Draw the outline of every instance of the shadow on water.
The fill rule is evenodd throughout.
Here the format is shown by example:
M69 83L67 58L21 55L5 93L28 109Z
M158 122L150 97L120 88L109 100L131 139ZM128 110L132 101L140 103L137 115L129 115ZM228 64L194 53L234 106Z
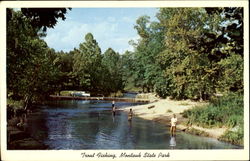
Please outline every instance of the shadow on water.
M49 146L49 149L236 149L240 147L218 141L218 140L209 138L190 135L179 131L175 137L170 137L169 128L162 124L147 120L142 119L137 117L133 117L132 121L128 121L127 113L119 111L116 111L114 116L111 111L111 102L102 100L98 101L84 101L60 101L46 102L47 106L42 106L38 112L32 114L29 123L30 130L32 134ZM139 103L116 102L115 106L119 108L129 106L137 105Z

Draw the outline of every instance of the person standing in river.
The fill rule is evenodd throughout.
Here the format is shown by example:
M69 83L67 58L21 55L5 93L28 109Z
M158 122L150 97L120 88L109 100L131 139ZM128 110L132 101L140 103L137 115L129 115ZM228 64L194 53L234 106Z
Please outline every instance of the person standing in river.
M171 132L171 136L174 136L176 132L176 130L177 118L175 114L173 114L173 117L171 119L171 126L170 130Z
M114 116L115 114L115 109L116 111L115 106L115 101L113 99L112 104L112 112Z
M113 105L112 110L113 116L115 116L116 111L116 107L114 106Z
M132 121L132 117L133 113L131 107L130 110L128 114L128 121Z

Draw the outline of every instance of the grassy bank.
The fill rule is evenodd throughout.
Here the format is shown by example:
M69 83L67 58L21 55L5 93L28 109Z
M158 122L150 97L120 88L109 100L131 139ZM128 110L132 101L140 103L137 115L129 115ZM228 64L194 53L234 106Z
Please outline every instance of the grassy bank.
M10 106L17 108L22 108L24 105L24 101L16 101L11 99L7 99L7 103L8 107L12 107Z
M24 110L24 101L16 101L11 99L7 99L7 110L6 108L7 112L7 117L8 119L12 117L14 114L18 114L20 111Z
M243 145L244 133L244 129L243 124L244 120L243 116L244 114L244 110L243 95L234 93L230 93L221 97L212 99L210 104L206 106L202 107L199 107L187 110L183 112L183 117L188 118L188 124L191 124L207 128L221 127L225 127L228 129L224 135L218 139L236 144L238 144Z

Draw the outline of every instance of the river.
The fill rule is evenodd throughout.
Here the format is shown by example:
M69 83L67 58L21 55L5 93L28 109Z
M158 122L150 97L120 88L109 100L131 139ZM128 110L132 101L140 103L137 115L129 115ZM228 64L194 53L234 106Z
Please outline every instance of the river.
M152 121L142 119L134 116L132 122L127 121L127 113L119 111L114 117L111 112L111 102L101 100L97 101L75 100L65 101L51 101L46 103L46 105L41 105L40 108L33 113L29 115L28 123L29 127L29 131L34 138L41 141L49 147L49 149L71 149L75 150L86 149L237 149L241 147L226 143L210 138L191 135L183 132L177 132L176 137L171 137L169 133L169 128L162 124ZM136 105L139 103L116 102L116 106L119 108Z

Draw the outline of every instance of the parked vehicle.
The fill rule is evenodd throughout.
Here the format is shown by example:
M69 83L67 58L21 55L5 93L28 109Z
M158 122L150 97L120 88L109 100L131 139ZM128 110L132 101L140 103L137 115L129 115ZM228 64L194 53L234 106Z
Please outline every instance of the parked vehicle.
M76 92L71 92L71 96L76 97L90 97L90 94L83 91L78 91Z

